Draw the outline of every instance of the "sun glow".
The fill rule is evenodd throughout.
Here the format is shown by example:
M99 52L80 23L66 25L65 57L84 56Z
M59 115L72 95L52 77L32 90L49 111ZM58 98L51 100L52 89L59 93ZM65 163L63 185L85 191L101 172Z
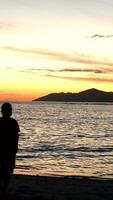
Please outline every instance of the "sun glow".
M17 100L30 100L49 93L56 92L75 92L91 88L95 88L107 91L113 91L113 60L112 56L113 48L113 33L112 22L110 17L113 16L109 2L98 2L86 0L85 4L81 1L75 3L73 0L69 2L65 2L65 10L64 7L64 0L59 2L55 1L51 3L34 1L32 2L24 0L20 2L16 1L12 4L1 2L1 11L0 15L1 19L0 24L0 91L1 93L0 100L6 99ZM104 9L104 13L99 9L103 7ZM90 5L91 12L89 9L88 9ZM6 12L1 12L5 9Z

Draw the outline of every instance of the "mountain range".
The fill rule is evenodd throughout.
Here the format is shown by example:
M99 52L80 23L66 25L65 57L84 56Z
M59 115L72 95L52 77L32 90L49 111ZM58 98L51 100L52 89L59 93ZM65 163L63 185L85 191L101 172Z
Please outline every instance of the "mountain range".
M33 100L34 101L56 101L73 102L113 102L113 92L107 92L103 91L93 88L91 89L90 89L77 93L69 93L71 92L65 93L52 93L47 95Z

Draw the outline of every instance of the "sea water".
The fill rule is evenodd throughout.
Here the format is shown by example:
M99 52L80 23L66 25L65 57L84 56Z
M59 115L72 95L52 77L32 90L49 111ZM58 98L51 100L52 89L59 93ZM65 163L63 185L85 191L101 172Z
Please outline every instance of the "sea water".
M14 112L13 113L13 117L16 118L20 126L21 131L19 135L19 150L17 154L16 168L15 172L18 173L44 174L55 175L79 175L113 178L113 105L105 103L87 103L55 102L32 102L22 103L12 103Z

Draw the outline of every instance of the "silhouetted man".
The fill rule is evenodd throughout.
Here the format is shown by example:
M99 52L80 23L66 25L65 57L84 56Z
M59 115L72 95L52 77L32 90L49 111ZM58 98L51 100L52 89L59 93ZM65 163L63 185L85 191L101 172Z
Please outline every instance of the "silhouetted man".
M1 107L2 118L1 116L0 119L0 188L4 193L7 189L7 187L9 182L10 176L13 172L15 165L15 157L18 150L18 132L20 131L19 126L16 120L12 118L11 119L12 111L12 107L10 103L4 103Z

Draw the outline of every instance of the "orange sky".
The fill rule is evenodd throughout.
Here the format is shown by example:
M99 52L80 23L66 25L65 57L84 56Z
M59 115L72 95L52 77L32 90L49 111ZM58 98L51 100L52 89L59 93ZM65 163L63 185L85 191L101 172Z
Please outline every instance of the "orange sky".
M5 0L1 1L0 16L0 100L13 100L24 101L29 100L54 92L79 92L79 91L91 88L95 88L107 91L113 91L113 59L112 55L113 49L113 14L112 10L113 4L111 0L106 1L98 0L80 0L79 2L75 0L66 1L62 0L58 1L44 1L46 0L38 1L34 0L32 1L28 0L12 1Z

